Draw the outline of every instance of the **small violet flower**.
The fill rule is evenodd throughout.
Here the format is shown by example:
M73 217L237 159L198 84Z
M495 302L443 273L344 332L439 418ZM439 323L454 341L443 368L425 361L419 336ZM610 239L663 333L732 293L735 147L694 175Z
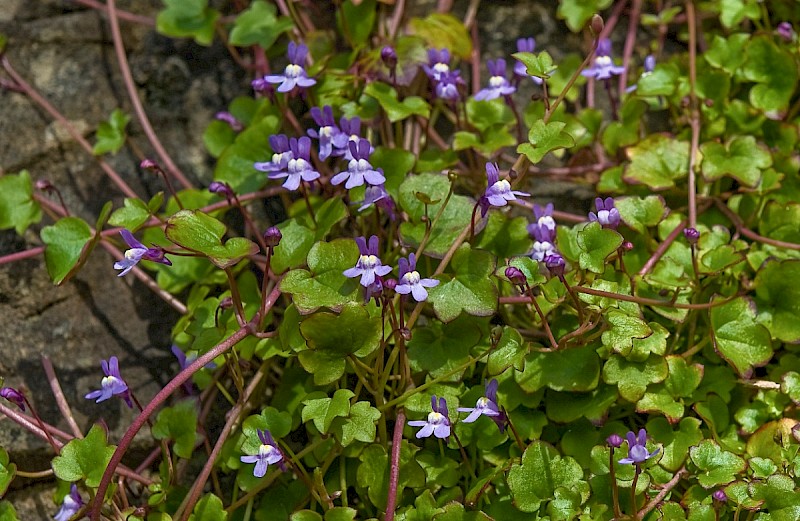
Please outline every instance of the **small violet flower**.
M317 107L313 107L310 111L313 119L319 126L318 130L311 129L307 130L309 136L319 140L319 158L324 161L331 155L334 141L341 133L341 131L335 122L332 109L331 107L326 105L321 109Z
M427 278L421 278L420 274L416 271L416 262L415 253L410 253L407 261L404 257L399 259L399 270L400 278L398 283L394 289L397 293L405 295L411 293L414 299L418 302L422 302L426 300L428 296L428 291L424 288L431 288L437 286L441 281Z
M184 353L182 349L173 343L171 351L178 361L181 372L183 370L197 359L197 351L191 351L188 353ZM191 380L188 380L182 385L187 394L193 394L193 389ZM217 365L213 362L210 362L203 367L207 369L215 369Z
M342 116L339 126L340 132L332 138L333 146L335 149L332 153L333 156L344 156L345 161L349 161L353 159L349 146L350 142L358 143L361 138L360 132L361 128L361 121L359 117L354 117L350 120ZM372 146L370 148L370 155L373 151Z
M358 237L356 240L359 250L360 256L355 267L346 270L342 273L349 278L361 277L360 284L365 287L371 287L378 277L382 277L387 275L392 271L392 267L383 265L378 257L378 236L372 235L369 240L369 245L364 237Z
M542 78L532 76L528 74L526 65L518 59L514 66L513 71L515 76L519 79L531 78L536 85L541 85L543 82ZM535 49L536 44L534 38L530 37L526 38L521 38L516 41L517 48L517 52L521 52L532 53Z
M359 206L359 211L363 211L373 204L384 210L393 222L396 218L396 207L395 203L385 188L384 184L377 185L368 185L365 190L365 195L360 207Z
M2 387L0 390L0 397L4 398L9 401L13 403L17 406L23 411L25 411L25 400L24 396L21 391L10 387Z
M647 55L644 61L642 74L640 75L640 79L651 75L655 68L656 62L656 58L652 55ZM627 93L633 92L637 90L639 84L635 84L628 87L626 90Z
M348 170L336 174L331 180L331 184L338 185L346 181L345 188L350 189L354 187L363 185L365 182L371 185L379 185L385 183L386 179L381 168L375 169L368 160L369 159L371 146L368 140L361 138L358 142L350 141L349 146L352 157L349 161L348 166Z
M171 261L165 257L164 251L161 247L148 248L136 239L130 231L122 229L120 233L123 238L129 247L124 254L124 259L114 263L114 268L118 270L123 270L117 275L120 277L126 274L142 260L146 260L155 262L170 266L172 265Z
M419 420L409 421L408 425L423 428L416 433L416 438L420 439L434 435L435 437L443 439L448 438L451 432L451 426L446 401L444 397L439 398L437 405L437 398L435 395L431 397L431 404L432 412L428 414L427 420Z
M506 61L501 58L496 60L488 60L487 65L490 75L489 82L489 86L479 91L474 97L477 101L488 100L492 100L500 97L507 96L515 92L516 88L510 83L506 77Z
M320 177L320 173L313 169L310 158L310 152L311 142L310 138L304 136L299 138L291 138L289 144L292 156L286 163L285 168L279 171L268 174L269 179L274 179L287 178L282 186L288 190L292 191L297 189L300 185L301 181L312 182Z
M115 395L120 396L131 409L133 407L128 386L121 376L117 357L112 355L108 361L104 360L101 361L102 370L106 376L101 381L101 390L95 390L85 395L86 399L96 399L96 404L108 399Z
M72 484L70 489L70 493L64 496L61 506L55 517L55 521L69 521L80 509L85 504L80 494L76 485Z
M449 72L450 70L450 61L451 57L448 49L444 48L440 50L434 49L428 49L428 64L423 66L424 71L431 81L437 82L441 80L441 76Z
M259 479L266 474L269 465L280 463L283 459L282 453L275 442L272 436L268 430L263 431L258 428L257 434L261 443L257 455L246 455L240 457L240 461L244 463L256 463L252 474Z
M609 197L604 200L599 197L595 199L595 204L597 212L589 212L589 220L593 222L596 221L600 223L603 228L610 228L616 230L620 223L620 216L619 212L615 207L613 198Z
M396 68L398 61L398 57L396 52L394 48L390 46L384 46L381 50L380 56L382 61L386 67L392 70Z
M449 71L440 75L440 79L436 84L434 90L436 97L443 100L453 102L459 100L461 97L461 93L459 87L465 83L460 76L460 72L456 70L454 71Z
M290 146L289 139L286 135L282 134L269 136L269 142L270 146L273 151L273 155L271 161L265 162L258 162L254 163L254 169L264 172L276 172L285 169L288 162L293 156Z
M215 119L223 122L228 124L234 132L239 132L243 129L243 125L230 112L224 111L220 111L215 114Z
M592 66L581 71L582 76L603 80L610 79L611 76L619 75L625 72L625 67L619 66L615 66L611 57L611 41L607 38L602 38L598 44L593 64Z
M791 23L785 21L779 23L776 29L776 33L787 42L791 42L794 38L795 33Z
M551 276L562 277L564 274L566 266L566 263L564 259L557 251L550 254L545 257L544 260L545 265L549 272Z
M272 84L281 84L275 89L279 92L287 92L292 91L295 87L306 88L316 84L316 80L308 77L304 67L309 48L302 44L297 44L290 42L288 46L287 56L289 60L289 64L285 68L283 74L277 75L265 75L262 80Z
M509 181L504 179L499 180L499 170L497 164L493 163L487 162L485 167L487 176L487 188L483 196L479 199L478 204L481 209L481 217L485 217L490 206L501 207L507 205L508 201L516 200L516 196L529 196L530 194L519 191L512 191Z
M545 208L535 203L533 210L536 221L528 225L527 229L529 234L534 240L533 250L531 254L532 258L537 261L543 261L547 256L557 252L555 246L556 230L556 224L552 216L553 208L553 204L549 203Z
M619 463L624 464L634 464L638 466L658 453L660 449L657 449L649 453L646 447L647 435L645 429L640 429L637 437L632 431L629 431L626 436L628 444L628 457L619 460Z
M493 379L486 384L484 396L478 399L474 408L458 408L458 412L468 412L470 413L462 422L469 423L476 421L480 416L484 415L490 417L499 426L501 433L505 427L505 415L500 410L497 404L497 399L496 394L498 386L498 380Z

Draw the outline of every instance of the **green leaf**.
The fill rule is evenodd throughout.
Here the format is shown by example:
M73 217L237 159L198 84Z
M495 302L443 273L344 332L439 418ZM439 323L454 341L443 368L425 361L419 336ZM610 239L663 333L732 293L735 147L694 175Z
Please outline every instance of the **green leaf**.
M151 430L154 438L158 440L169 439L174 441L173 451L181 458L190 459L194 451L195 445L201 439L197 431L198 412L196 401L191 398L180 402L173 406L161 409Z
M388 455L385 448L377 444L371 444L359 456L360 464L357 471L357 481L359 488L367 490L367 496L378 509L384 509L388 492L389 476L390 468ZM423 487L425 483L425 472L414 459L414 453L420 449L410 444L406 440L402 440L400 451L400 468L398 486L398 497L402 497L404 487Z
M602 274L605 270L605 259L614 252L622 245L623 237L614 230L602 227L600 223L595 221L588 224L579 231L577 235L577 242L581 251L579 255L579 264L582 269L587 269L595 273Z
M107 445L105 429L98 425L94 425L84 439L74 439L62 448L61 453L52 460L52 466L56 477L64 481L73 482L83 479L88 487L95 488L99 486L101 478L114 452L115 446Z
M666 469L673 472L677 471L684 463L688 457L689 448L698 444L703 438L703 433L700 429L701 421L692 417L683 418L677 426L677 430L673 430L673 426L664 418L657 417L650 420L646 426L646 431L654 440L662 445L662 449L659 464Z
M355 396L353 392L347 389L339 389L334 394L332 398L328 397L313 399L308 399L303 402L305 406L302 411L302 421L306 422L312 419L316 429L322 433L328 433L333 421L338 417L347 417L350 413L350 398Z
M756 20L760 19L761 11L757 1L755 0L720 0L720 20L724 27L729 29L739 25L745 18Z
M354 2L354 0L346 0L341 6L338 19L340 25L345 35L354 47L364 45L367 41L371 33L377 15L376 0L362 0L358 2Z
M489 253L481 250L472 250L470 244L464 244L456 251L451 262L450 267L454 273L450 280L446 280L447 273L440 276L443 282L437 286L429 289L429 299L438 318L444 322L450 322L463 312L475 316L490 316L496 311L498 295L496 284L490 276L495 270L495 257Z
M727 39L719 35L714 35L710 48L703 54L703 58L712 66L725 71L732 76L736 71L745 61L746 57L744 51L745 44L750 40L750 35L745 33L738 33L730 36Z
M651 195L644 197L620 197L615 199L615 206L618 210L622 221L631 228L640 233L645 234L647 228L657 226L669 212L669 211L662 196Z
M553 59L547 51L543 51L538 53L520 52L512 54L513 57L523 63L526 67L527 74L533 76L543 79L548 79L558 66L554 64Z
M314 232L308 228L300 224L297 219L290 219L279 224L277 228L281 231L282 235L281 242L274 250L270 265L272 270L276 273L282 273L290 268L296 268L305 264L307 256L314 243Z
M397 90L387 84L380 82L373 82L368 84L364 90L365 94L376 99L385 112L390 122L395 122L403 120L413 115L417 115L426 118L430 117L430 107L424 99L416 96L410 96L405 98L402 102L398 100Z
M322 306L337 310L346 303L356 301L356 295L360 286L357 279L349 279L343 275L344 271L356 265L360 253L354 240L348 239L337 239L330 242L317 242L310 250L307 259L309 270L291 270L281 281L281 290L292 295L295 306L303 313L310 313Z
M643 74L637 83L636 94L640 96L671 96L677 90L680 72L677 66L671 63L657 64L654 70L648 74Z
M4 448L0 447L0 497L4 496L10 484L16 476L16 464L11 463L7 452Z
M355 440L368 443L375 441L376 433L376 422L380 419L381 415L380 411L372 406L366 401L355 402L350 408L349 415L343 421L337 422L334 426L334 432L336 437L344 447L349 446Z
M784 204L774 201L770 201L765 208L761 218L758 222L759 232L763 235L773 239L790 242L800 242L800 229L797 225L800 220L800 204L793 202Z
M652 189L657 190L673 187L675 181L686 176L686 167L689 155L689 143L663 134L652 134L635 146L625 149L630 162L622 176L626 182L645 185Z
M644 362L630 362L615 354L603 366L603 379L606 383L617 386L622 397L631 402L635 402L642 398L649 384L660 382L667 378L668 372L668 367L663 358L655 357L650 357Z
M488 515L481 511L466 511L463 504L454 501L444 506L443 512L436 514L432 519L432 521L493 521Z
M669 375L665 383L665 387L672 396L676 398L690 398L703 379L704 369L703 365L697 363L689 365L686 360L681 356L670 355L665 358L669 367Z
M786 110L798 81L798 71L793 56L774 44L771 36L756 36L750 40L745 49L745 60L743 66L743 74L746 79L758 83L750 91L749 99L753 106L768 113L776 113Z
M125 131L126 127L130 121L131 117L120 109L115 109L110 116L109 120L100 123L97 130L96 135L97 141L92 150L93 154L97 156L105 154L110 152L116 154L124 144L127 136Z
M520 333L516 328L505 326L497 346L491 353L488 360L487 367L489 374L493 376L501 374L506 369L513 366L517 371L521 371L524 366L524 358L528 351L528 347L524 342Z
M768 511L770 515L770 519L778 521L788 521L800 518L800 494L793 479L785 475L773 475L768 478L765 483L753 483L751 495L754 500L763 502L763 510Z
M486 226L478 237L477 248L488 250L499 258L512 258L520 255L524 255L532 250L532 241L527 230L528 220L524 217L509 218L504 212L490 212Z
M546 411L547 417L557 423L568 423L584 417L596 424L602 423L607 419L609 408L618 402L619 398L616 387L601 385L596 389L587 393L561 392L547 392Z
M423 19L413 17L409 23L414 33L425 40L428 48L447 48L454 55L466 60L470 58L472 51L472 41L467 30L460 20L452 15L440 13L434 13Z
M375 151L370 157L370 162L374 167L383 169L386 178L385 187L389 193L396 196L400 185L414 168L416 157L411 152L398 148L376 147Z
M204 131L202 136L203 142L210 155L217 159L222 154L225 149L235 141L237 132L227 123L219 120L215 120L210 122Z
M7 500L0 500L0 521L18 521L17 513L13 505ZM0 51L4 45L4 41L1 34L0 37Z
M586 23L593 15L610 6L613 0L561 0L557 13L558 17L564 20L571 31L576 32L581 31Z
M757 144L754 136L735 136L724 145L716 142L705 143L699 147L703 157L701 166L703 174L706 180L713 181L727 175L736 179L747 186L753 187L758 184L763 170L772 165L772 158L768 151Z
M125 198L123 207L118 209L113 212L109 220L109 225L125 228L133 232L137 230L147 221L151 214L151 212L147 205L141 199Z
M303 510L292 513L288 521L323 521L322 515L314 511L310 510Z
M208 0L162 0L166 8L159 13L156 20L156 28L159 33L168 36L180 38L185 37L192 37L198 44L208 46L213 40L216 22L221 13L208 7Z
M410 367L414 372L424 371L434 378L438 378L450 372L467 361L472 348L479 343L485 332L485 320L480 321L467 315L461 315L448 324L432 321L428 326L415 328L411 339L407 345ZM449 378L456 381L460 379L462 373L455 373Z
M15 175L11 174L0 176L0 229L7 229L14 228L18 235L22 235L29 226L40 221L42 216L40 206L32 197L32 184L29 173L24 170Z
M356 509L347 507L335 507L325 512L324 521L354 521L358 512Z
M515 377L521 388L528 393L532 393L546 386L557 391L589 391L596 388L599 380L600 372L600 363L594 348L591 345L549 352L533 351L526 357L524 371L515 373Z
M744 471L746 467L744 460L732 453L724 450L713 440L705 440L689 450L691 460L697 467L699 471L696 475L700 484L706 489L732 482L736 479L736 475Z
M45 244L45 257L48 273L55 284L59 285L68 279L86 259L89 244L93 237L92 231L87 223L78 217L65 217L57 221L54 225L44 227L40 233L42 240Z
M223 506L222 500L214 494L208 493L201 498L196 504L192 514L189 517L189 521L227 521L228 515Z
M366 356L377 348L382 336L382 332L380 315L371 317L363 305L356 303L345 304L340 315L327 312L319 312L304 320L299 327L310 348L300 353L299 360L305 369L314 375L314 380L317 385L326 385L335 381L343 375L346 364L345 360L348 355Z
M713 332L712 339L719 354L744 378L749 378L752 374L754 367L759 367L766 364L771 358L773 353L769 331L755 321L755 314L750 302L744 298L740 297L726 303L712 308L710 313Z
M800 293L800 287L795 284L786 282L800 280L800 260L789 260L781 262L773 261L768 262L758 271L754 283L756 290L756 303L759 311L758 321L766 326L773 338L786 342L794 343L800 340Z
M234 46L245 47L257 44L264 50L269 50L281 34L290 30L293 26L292 19L285 17L276 17L276 7L263 0L255 0L248 8L237 15L229 37L229 43Z
M499 99L493 100L476 100L473 98L469 98L466 103L467 118L471 124L483 134L491 129L499 127L504 127L514 122L514 116L512 111L504 101Z
M523 154L534 164L539 163L547 153L560 149L573 147L575 143L573 137L568 133L564 131L566 123L557 121L546 123L542 120L537 120L530 129L528 138L531 143L522 143L517 148L517 152Z
M553 499L558 489L572 489L582 495L584 499L588 498L589 486L583 479L583 468L571 457L562 458L554 448L542 441L536 441L527 447L522 456L521 463L513 465L509 472L507 480L516 508L524 512L536 512L544 502Z
M222 239L227 230L224 224L211 216L196 210L182 210L168 219L165 231L167 238L176 244L188 250L202 254L208 258L213 264L222 269L231 267L247 256L256 254L259 250L258 245L248 239L237 237L229 239L223 243Z
M684 412L684 408L683 404L675 400L673 396L669 393L663 385L656 385L651 391L645 392L641 399L637 402L636 407L637 412L646 413L663 413L671 423L677 423L683 416Z

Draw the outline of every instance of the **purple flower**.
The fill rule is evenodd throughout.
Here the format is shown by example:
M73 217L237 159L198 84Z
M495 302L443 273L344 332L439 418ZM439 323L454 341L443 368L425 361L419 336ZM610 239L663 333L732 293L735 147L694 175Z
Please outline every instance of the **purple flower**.
M481 217L485 217L490 206L501 207L507 205L508 201L516 200L516 196L529 196L530 194L519 191L512 191L509 181L504 179L499 180L499 170L496 163L487 162L485 167L487 176L487 188L483 196L479 199L478 203L481 208Z
M609 436L606 440L609 446L614 448L618 448L622 445L623 441L624 441L622 437L615 433L614 433Z
M120 396L131 409L133 407L128 386L122 378L120 373L118 360L116 356L112 356L108 361L104 360L101 361L102 370L106 376L101 381L101 390L93 391L85 395L86 399L96 399L96 404L108 399L115 395Z
M282 75L265 75L262 80L272 84L281 84L275 89L279 92L289 92L298 86L302 88L306 88L316 84L316 80L308 77L304 67L306 60L308 49L305 45L289 42L287 54L290 63L286 66Z
M288 190L292 191L297 189L302 181L310 182L320 178L320 173L314 170L310 162L310 152L311 142L310 138L304 136L299 138L291 138L289 144L292 156L286 163L285 168L279 171L268 174L269 179L274 179L287 178L282 186Z
M460 76L460 72L456 70L450 71L441 74L438 81L435 86L434 91L437 98L452 102L461 99L461 94L459 87L465 83Z
M712 493L712 497L714 501L721 502L726 502L728 498L726 494L723 489L719 489Z
M165 256L164 251L161 247L148 248L136 239L130 231L124 229L119 232L129 247L124 254L124 259L114 263L114 268L118 270L123 270L117 275L120 277L126 274L142 260L147 260L163 264L169 266L173 265Z
M462 422L469 423L476 421L480 416L484 415L490 417L498 426L502 432L505 427L505 415L500 410L497 404L496 394L498 386L498 381L493 379L486 384L484 396L478 399L474 408L458 408L458 412L468 412L470 413Z
M421 278L420 274L415 270L416 266L416 262L415 253L410 253L407 261L404 257L399 259L399 270L400 278L398 283L395 288L395 291L400 294L406 295L410 293L417 302L422 302L426 300L428 296L428 291L424 288L431 288L436 286L441 282L437 280L426 278Z
M546 256L544 260L545 265L552 276L562 277L565 271L566 263L564 259L559 252L555 251L554 252Z
M180 370L183 370L197 359L197 351L191 351L185 354L178 345L172 344L171 351L178 361ZM191 381L189 379L182 385L187 394L192 394L193 388ZM207 369L215 369L216 365L213 361L203 366Z
M218 181L214 181L209 184L208 190L212 193L218 194L224 196L228 200L232 199L234 195L232 188L227 183Z
M533 82L539 85L543 84L543 79L535 76L528 75L526 66L522 61L517 60L513 67L513 71L516 77L522 79L527 78L531 78ZM536 44L534 38L530 37L526 38L521 38L516 41L517 48L517 52L521 52L532 53L535 49Z
M396 218L396 207L394 201L386 190L384 184L380 184L378 185L368 185L365 190L365 197L360 206L358 211L363 211L373 204L384 210L393 222Z
M432 412L428 415L427 420L419 420L409 421L408 424L415 427L424 427L415 435L419 439L431 436L431 434L438 438L444 439L450 437L451 429L447 405L444 397L439 398L437 406L437 398L435 395L431 397L431 404Z
M684 236L691 245L696 244L700 236L699 231L694 228L688 227L683 230Z
M394 48L390 46L384 46L381 50L380 56L382 61L388 68L393 70L397 66L398 58L397 54Z
M444 48L440 50L434 49L428 49L428 64L423 66L424 71L431 81L437 82L440 81L442 75L448 73L450 70L450 53L448 49Z
M21 391L10 387L2 387L0 390L0 397L2 397L18 406L22 411L25 411L25 400L24 396Z
M275 172L285 169L288 162L293 156L290 146L289 139L286 135L282 134L269 136L269 143L273 153L272 160L268 162L254 162L254 169L265 172Z
M545 257L555 252L556 224L552 216L553 208L553 204L549 203L544 208L537 204L534 204L533 211L536 221L528 225L527 229L529 234L535 240L531 255L534 260L543 261Z
M356 240L359 250L360 256L355 267L344 271L343 274L349 278L361 277L360 284L365 287L369 287L376 281L377 277L383 277L392 271L392 267L382 265L381 261L378 257L378 236L372 235L369 240L369 245L364 237L358 237Z
M487 65L490 75L488 87L481 90L473 97L477 100L492 100L500 97L507 96L515 92L516 88L512 86L506 77L506 61L501 58L496 60L488 60Z
M347 170L336 174L331 180L331 184L338 185L346 181L345 188L350 189L354 187L363 185L365 182L371 185L378 185L383 184L386 180L381 169L376 169L368 162L371 147L368 140L361 138L357 143L352 141L348 143L352 157L349 161Z
M61 506L55 517L55 521L69 521L80 509L85 504L75 484L73 483L70 489L70 493L64 496Z
M253 475L259 478L263 477L266 473L269 465L280 463L283 459L283 455L268 430L263 431L257 428L257 434L261 443L257 455L246 455L240 457L240 461L244 463L255 463Z
M791 23L785 21L779 23L776 29L776 33L787 42L791 42L794 38L794 31Z
M620 223L620 216L619 212L615 207L613 198L609 197L604 200L599 197L595 199L595 204L597 212L589 212L589 220L593 222L596 221L600 223L603 228L610 228L616 230Z
M319 140L320 151L319 156L320 160L325 160L331 155L333 148L333 143L336 138L341 132L334 119L332 108L326 105L321 109L314 107L310 111L313 118L319 127L318 130L311 129L307 130L308 135Z
M655 57L652 55L647 55L644 61L642 74L640 75L640 79L651 75L654 70L656 63ZM630 85L626 90L627 93L633 92L637 90L639 84Z
M627 433L626 437L628 444L628 457L620 460L619 463L624 464L632 464L639 465L657 454L660 449L657 449L649 453L646 447L647 435L645 429L640 429L637 437L631 430Z
M353 159L349 146L350 142L358 143L361 138L360 132L361 128L361 121L359 117L354 117L349 120L343 116L339 123L340 132L332 138L332 142L335 149L332 153L333 156L344 156L345 161L349 161ZM370 155L373 149L370 146Z
M602 38L599 43L595 55L594 61L592 66L580 72L583 76L602 80L608 79L612 76L621 74L625 72L625 68L621 66L615 66L611 57L611 41L607 38Z

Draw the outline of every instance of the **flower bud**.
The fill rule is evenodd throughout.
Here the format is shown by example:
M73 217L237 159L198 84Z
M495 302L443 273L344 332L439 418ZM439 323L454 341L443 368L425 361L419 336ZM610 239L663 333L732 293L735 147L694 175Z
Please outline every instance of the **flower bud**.
M280 230L276 227L272 226L265 231L263 235L264 240L268 248L273 248L277 247L280 243L282 238L282 234Z
M44 191L48 191L53 189L54 187L51 182L45 179L40 179L35 182L35 187L37 190Z
M225 111L220 111L215 114L215 119L227 123L234 131L238 132L242 130L243 128L242 124L229 112Z
M695 228L687 227L683 231L685 237L689 243L693 245L696 244L699 238L700 234Z
M18 406L22 411L25 411L25 400L23 394L19 390L9 387L2 387L0 390L0 397L2 397Z
M791 42L793 40L794 32L793 28L791 23L785 22L786 21L779 23L776 29L776 33L787 42Z
M625 241L624 243L623 241L622 248L626 251L631 251L634 247L633 243L629 241Z
M219 303L218 307L223 310L231 308L233 305L233 301L231 297L224 297Z
M560 254L555 253L547 256L544 260L545 264L549 271L552 276L562 277L565 270L566 262Z
M609 436L605 441L609 444L608 445L614 448L619 448L622 444L624 440L621 436L615 433Z
M390 278L386 280L383 283L384 288L388 290L393 291L397 285L398 281L394 278Z
M724 502L728 499L726 494L722 489L718 489L712 494L712 498L716 501L720 502Z
M407 342L411 340L412 338L412 333L410 329L406 328L400 328L400 333L403 339Z
M396 52L393 47L389 46L384 46L381 51L381 58L383 62L389 69L393 69L397 66L398 58Z
M158 164L154 160L146 158L147 159L142 160L140 164L140 167L144 169L151 170L159 170L160 168Z
M521 286L526 285L527 281L525 274L519 269L513 266L508 266L505 271L505 275L512 283L516 285Z
M208 190L213 193L223 195L226 199L231 198L234 196L233 190L231 188L227 183L217 181L213 181L213 182L209 184Z
M592 32L595 36L600 34L603 30L604 26L604 21L602 17L598 14L594 14L591 19L590 26Z

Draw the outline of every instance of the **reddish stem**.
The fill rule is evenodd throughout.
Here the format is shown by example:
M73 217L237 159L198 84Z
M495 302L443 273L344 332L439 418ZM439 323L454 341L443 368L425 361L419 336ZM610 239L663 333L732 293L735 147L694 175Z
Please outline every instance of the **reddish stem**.
M397 415L394 427L391 456L391 462L386 512L385 513L385 521L393 521L394 519L397 498L400 467L400 453L402 441L402 433L405 423L405 415L401 409Z

